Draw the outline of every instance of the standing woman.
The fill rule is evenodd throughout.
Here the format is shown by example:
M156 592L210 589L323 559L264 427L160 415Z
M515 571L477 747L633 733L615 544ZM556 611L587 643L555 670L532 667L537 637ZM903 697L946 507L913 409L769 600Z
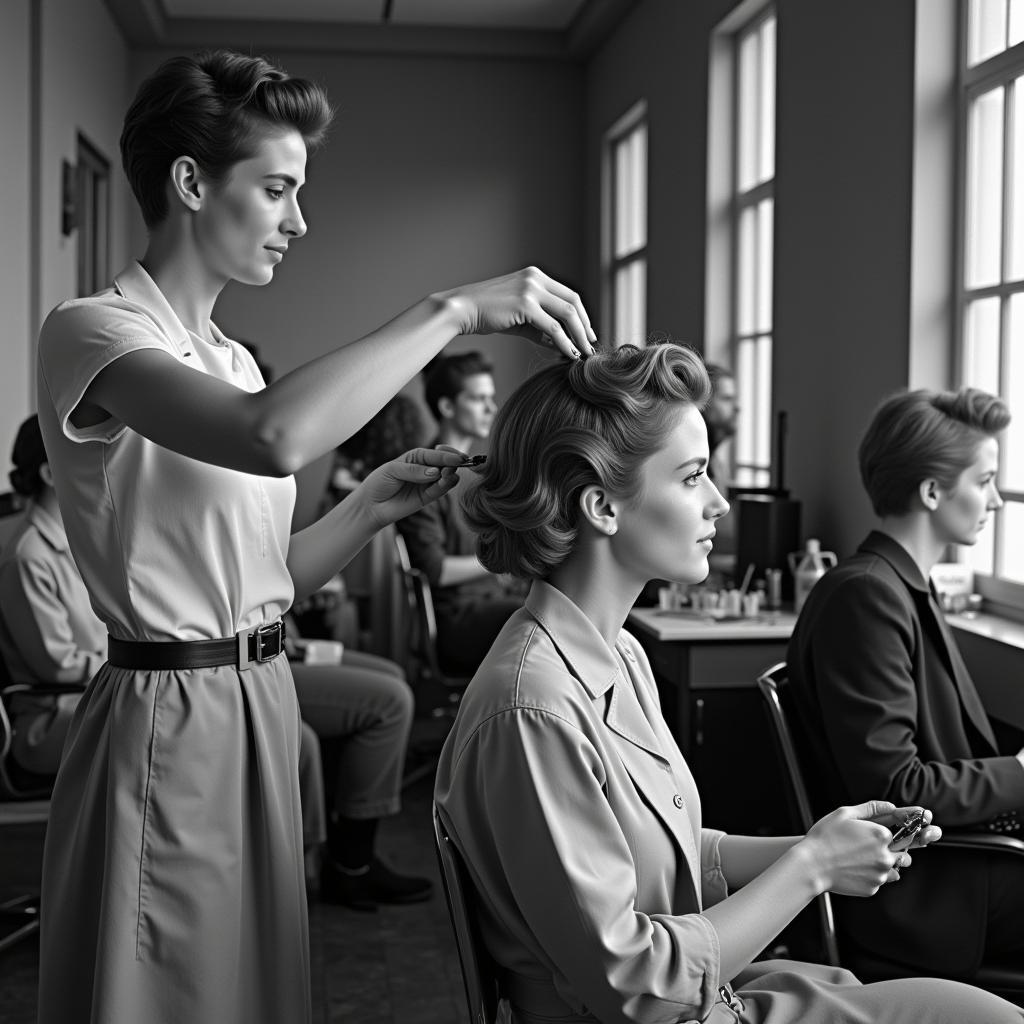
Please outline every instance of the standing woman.
M229 280L263 286L306 227L298 202L308 150L322 139L332 114L322 90L257 58L222 51L167 61L142 86L124 121L122 160L150 234L145 257L122 272L106 292L60 305L44 323L39 345L39 417L72 550L97 613L110 631L109 660L92 680L76 712L54 794L44 858L39 1022L187 1022L191 1024L290 1024L310 1020L310 980L296 770L299 721L294 688L281 648L281 614L336 573L376 530L452 487L458 455L419 449L379 468L350 497L313 525L289 537L295 471L340 444L453 337L468 332L515 331L568 353L589 352L592 332L579 298L535 269L429 296L371 334L304 365L265 388L252 357L209 320L215 301Z

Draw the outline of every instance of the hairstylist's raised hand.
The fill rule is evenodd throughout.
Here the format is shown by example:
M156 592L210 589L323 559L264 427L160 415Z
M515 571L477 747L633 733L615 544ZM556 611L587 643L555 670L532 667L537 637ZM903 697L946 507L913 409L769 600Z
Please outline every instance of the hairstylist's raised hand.
M910 856L890 849L892 833L883 822L897 819L897 808L887 801L869 801L860 805L840 807L815 823L800 844L809 855L810 867L816 874L820 890L855 896L872 896L882 885L899 879L899 868L909 866Z
M416 448L376 468L352 493L351 499L359 503L378 529L406 516L435 500L455 486L458 481L456 469L466 459L463 454L453 450Z
M439 293L436 297L449 304L456 313L460 334L515 333L539 344L552 346L568 357L593 354L592 344L597 339L579 295L534 267L528 267L511 274Z

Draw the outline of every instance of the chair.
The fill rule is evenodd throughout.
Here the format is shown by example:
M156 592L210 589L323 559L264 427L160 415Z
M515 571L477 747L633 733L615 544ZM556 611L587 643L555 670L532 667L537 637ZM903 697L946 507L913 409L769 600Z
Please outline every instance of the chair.
M780 662L765 670L756 680L764 700L777 750L789 785L788 795L799 828L806 833L815 822L798 747L785 705L788 676L786 662ZM818 918L825 961L832 966L846 966L868 981L911 976L919 973L873 956L865 951L844 955L841 961L830 894L825 893L817 898ZM945 847L1003 852L1011 856L1024 856L1024 842L1009 836L990 833L944 830L942 842ZM1024 1005L1024 970L984 964L970 980L974 983L1020 1005Z
M82 691L81 685L65 684L46 685L10 684L0 689L0 828L45 824L48 819L50 804L49 798L52 781L41 778L28 779L26 775L13 770L10 755L15 731L8 709L11 698L20 693L55 695ZM0 940L0 953L37 933L39 928L39 895L28 892L11 898L0 904L0 927L4 931ZM0 671L6 678L6 668L2 667Z
M442 703L431 708L430 714L435 717L454 717L462 693L470 682L470 677L446 673L441 665L437 651L437 624L430 584L423 572L412 566L404 538L395 530L394 539L396 565L402 579L408 619L407 641L413 677L420 688L433 684L441 689L444 698Z
M443 887L457 946L470 1016L471 1024L497 1024L500 999L495 966L482 940L473 907L473 889L460 854L450 839L434 804L432 812L434 831Z

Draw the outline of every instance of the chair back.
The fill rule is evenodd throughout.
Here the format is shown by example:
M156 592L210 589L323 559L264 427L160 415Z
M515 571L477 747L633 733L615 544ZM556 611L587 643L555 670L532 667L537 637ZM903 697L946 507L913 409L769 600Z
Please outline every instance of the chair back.
M437 654L437 623L430 584L423 572L412 566L404 538L396 530L394 534L395 559L402 581L410 623L408 638L410 652L417 663L418 672L438 681L445 682L445 675L441 670Z
M496 969L482 940L473 905L473 888L460 854L452 842L434 804L432 812L434 831L443 887L456 941L464 983L471 1024L497 1024L499 999Z
M797 818L799 828L806 832L813 826L814 819L805 778L787 713L783 704L783 695L788 684L787 663L781 662L770 667L757 678L757 685L762 695L770 723L774 742L789 786L788 796ZM826 962L833 966L840 966L834 916L830 894L826 891L816 899L822 949Z

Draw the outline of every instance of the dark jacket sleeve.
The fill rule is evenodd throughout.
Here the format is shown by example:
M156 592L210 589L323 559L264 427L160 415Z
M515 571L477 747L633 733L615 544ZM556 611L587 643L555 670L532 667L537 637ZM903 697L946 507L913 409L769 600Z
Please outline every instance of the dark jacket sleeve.
M803 657L803 667L810 672L821 713L824 738L852 801L884 797L899 806L917 804L932 809L937 823L952 826L974 824L1006 811L1024 808L1024 769L1014 757L974 757L960 723L961 707L952 679L936 669L940 657L932 638L921 630L914 604L890 582L867 572L844 578L817 610Z

